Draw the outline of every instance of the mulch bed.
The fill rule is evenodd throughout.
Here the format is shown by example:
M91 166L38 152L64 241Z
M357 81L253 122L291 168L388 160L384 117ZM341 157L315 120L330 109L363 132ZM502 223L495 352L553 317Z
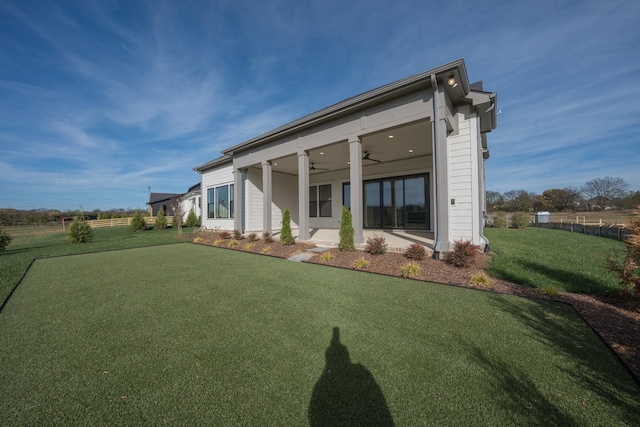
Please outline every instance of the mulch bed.
M480 253L468 267L460 268L454 267L443 261L429 258L415 262L421 266L421 274L413 279L448 285L479 289L504 294L569 303L604 340L635 375L638 382L640 377L640 302L621 298L564 292L559 296L552 297L542 293L537 289L492 278L490 285L476 286L469 285L469 281L472 276L479 273L486 273L490 260L490 255ZM389 252L384 255L373 255L362 251L342 252L336 247L328 250L333 255L332 259L323 262L318 254L306 262L353 270L354 261L363 258L368 261L368 266L361 271L393 276L401 277L400 266L410 261L402 254ZM264 253L265 248L269 247L267 255L286 259L298 253L306 251L315 246L302 243L286 246L277 241L266 243L260 240L253 243L253 249L245 247L249 240L243 239L237 247L231 249L255 253ZM197 236L202 239L198 244L213 245L214 239L205 234ZM229 240L225 240L218 246L226 248ZM183 236L188 239L195 236Z

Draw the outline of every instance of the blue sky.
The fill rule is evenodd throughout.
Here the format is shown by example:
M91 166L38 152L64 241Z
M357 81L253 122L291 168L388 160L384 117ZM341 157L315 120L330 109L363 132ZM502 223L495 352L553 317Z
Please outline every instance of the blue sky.
M192 168L219 156L221 150L341 100L463 57L472 82L483 79L485 90L498 92L498 127L489 136L490 158L487 163L487 189L502 192L518 188L539 193L546 189L581 185L593 178L608 176L623 177L634 191L640 189L640 1L456 1L440 2L406 1L163 1L159 0L85 1L3 0L0 4L0 207L75 209L144 208L149 191L182 193L199 180Z

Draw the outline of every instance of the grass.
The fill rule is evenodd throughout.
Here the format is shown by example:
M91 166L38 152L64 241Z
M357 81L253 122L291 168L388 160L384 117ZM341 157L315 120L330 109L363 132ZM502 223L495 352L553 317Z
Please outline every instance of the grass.
M610 351L570 306L276 259L210 247L186 244L87 254L36 261L0 316L0 425L147 425L170 424L193 425L369 425L373 419L391 421L397 425L634 425L640 415L639 388Z
M490 242L491 250L495 253L488 272L494 277L537 288L552 286L562 291L581 293L593 293L618 292L621 288L616 276L605 268L605 259L607 255L619 256L624 248L624 244L615 240L554 230L530 227L523 230L485 228L485 234Z
M51 227L8 227L5 231L14 238L4 252L0 252L0 304L3 302L13 287L20 279L33 259L46 257L112 250L118 249L178 243L177 230L170 229L160 230L151 230L135 233L129 227L100 228L94 229L94 241L86 244L72 244L68 242L66 233L56 226L57 231ZM189 229L182 229L186 234Z

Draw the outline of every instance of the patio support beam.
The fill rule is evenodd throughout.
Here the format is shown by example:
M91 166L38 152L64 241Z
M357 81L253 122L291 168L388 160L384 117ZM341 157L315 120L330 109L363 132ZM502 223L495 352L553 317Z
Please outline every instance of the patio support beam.
M298 153L298 188L299 210L299 228L298 241L304 241L311 239L309 223L309 186L310 182L309 177L309 157L307 151L302 151Z
M234 224L234 230L239 230L244 232L243 222L244 214L243 186L244 182L243 177L243 170L236 168L234 171Z
M450 225L449 216L451 212L450 206L449 193L448 153L447 138L447 126L445 108L444 89L437 84L436 75L431 76L433 91L433 105L434 115L432 123L433 129L433 161L435 185L435 205L434 257L441 258L451 249L450 236Z
M363 199L362 190L363 186L362 179L362 145L359 137L349 141L350 163L350 199L352 219L352 223L354 231L354 244L360 244L364 243L363 230Z
M262 164L262 179L263 201L263 232L272 233L272 164L268 161L264 161Z

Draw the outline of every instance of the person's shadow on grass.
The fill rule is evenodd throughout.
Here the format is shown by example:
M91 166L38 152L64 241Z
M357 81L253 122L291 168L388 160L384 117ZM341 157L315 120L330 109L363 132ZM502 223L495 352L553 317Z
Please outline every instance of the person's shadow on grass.
M340 341L340 332L338 327L334 327L330 346L326 349L325 356L326 363L322 375L315 384L308 410L308 418L311 427L326 426L394 426L394 422L383 394L370 371L361 364L352 364L348 350Z

